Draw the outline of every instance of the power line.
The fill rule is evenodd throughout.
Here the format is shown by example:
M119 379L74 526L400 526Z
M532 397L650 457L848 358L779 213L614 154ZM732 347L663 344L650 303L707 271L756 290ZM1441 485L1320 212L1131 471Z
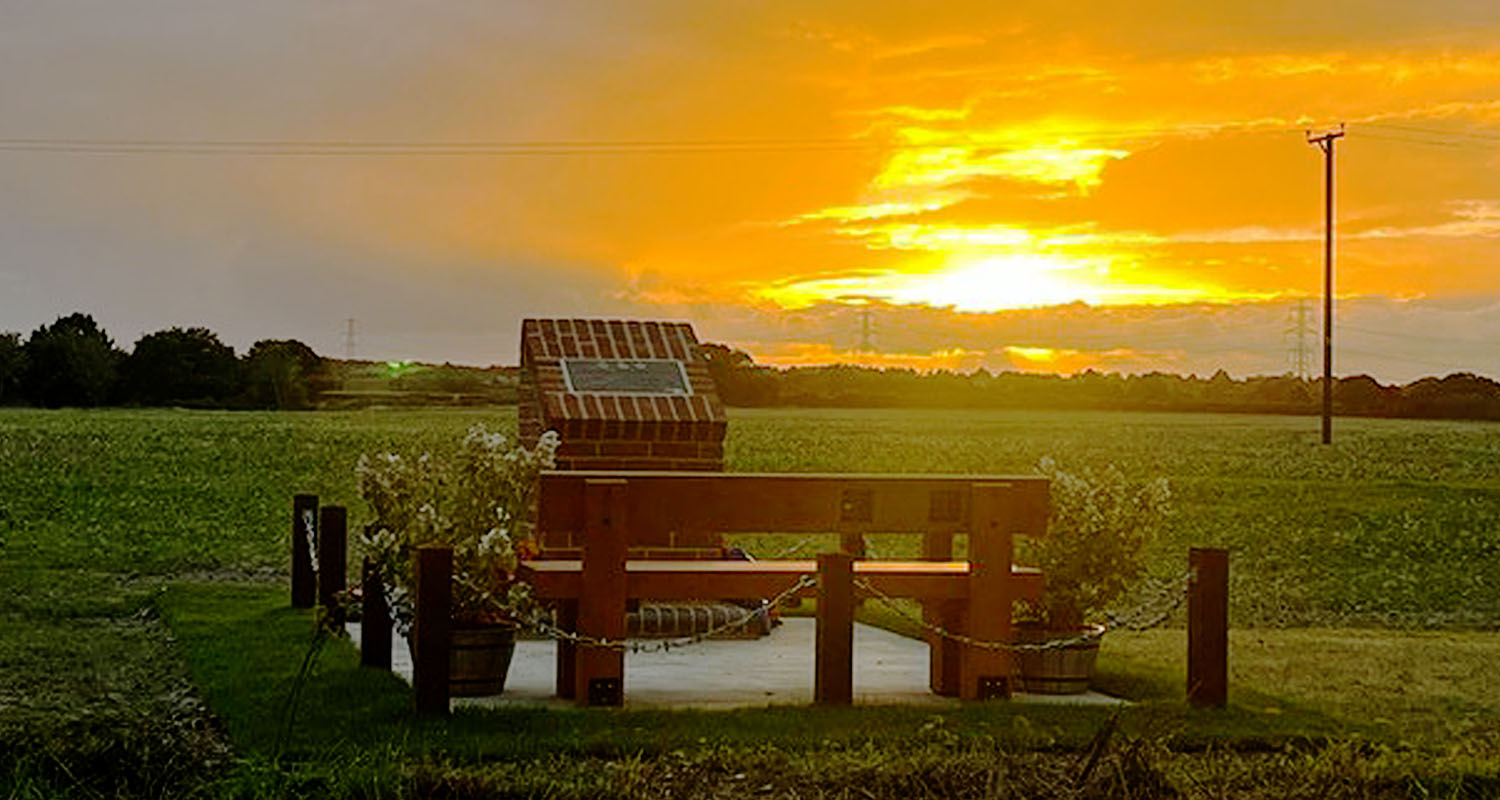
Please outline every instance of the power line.
M745 153L921 150L960 148L983 152L1018 152L1038 147L1038 143L1006 143L978 140L960 134L921 142L841 138L598 140L473 140L442 142L411 140L310 140L67 138L0 138L0 152L112 155L197 155L386 157L399 156L464 157L615 155L651 155ZM1081 129L1044 131L1039 140L1120 141L1168 136L1205 135L1226 132L1255 133L1285 133L1294 129L1269 127L1259 123L1225 123L1142 129Z
M1415 364L1447 370L1457 370L1451 362L1445 363L1413 358L1386 353L1378 353L1340 346L1340 352L1372 358L1390 360Z
M1380 331L1355 327L1344 324L1341 329L1364 334L1405 339L1415 339L1446 344L1465 344L1478 346L1493 347L1497 344L1495 340L1485 341L1415 334L1400 332Z
M1417 138L1408 136L1397 136L1375 133L1364 133L1361 138L1368 139L1416 144L1453 149L1468 149L1480 146L1476 143L1441 141Z
M1377 122L1367 122L1360 125L1389 129L1399 131L1478 139L1496 141L1500 141L1500 134L1465 131Z

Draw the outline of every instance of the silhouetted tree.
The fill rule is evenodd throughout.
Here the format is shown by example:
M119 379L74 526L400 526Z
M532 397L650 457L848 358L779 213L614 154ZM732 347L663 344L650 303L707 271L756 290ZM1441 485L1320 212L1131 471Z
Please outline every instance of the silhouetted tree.
M1500 418L1500 383L1469 373L1454 373L1442 378L1424 378L1399 389L1400 413L1428 418L1452 418L1491 419Z
M149 405L222 406L240 391L240 367L232 347L222 343L214 333L203 327L173 328L146 335L137 341L131 354L124 362L121 370L127 396L131 401Z
M773 405L776 401L781 383L769 368L757 366L748 353L716 343L703 343L699 349L708 362L708 367L723 402L730 405L753 406Z
M247 404L257 408L280 409L304 409L310 407L315 392L313 379L323 360L308 346L298 340L262 340L256 342L247 353L244 360Z
M16 405L23 402L22 390L25 377L26 356L19 332L0 333L0 405Z
M123 355L113 347L113 342L89 314L75 313L33 331L25 346L26 363L24 392L34 404L49 407L74 406L96 406L106 402L116 381L117 365Z

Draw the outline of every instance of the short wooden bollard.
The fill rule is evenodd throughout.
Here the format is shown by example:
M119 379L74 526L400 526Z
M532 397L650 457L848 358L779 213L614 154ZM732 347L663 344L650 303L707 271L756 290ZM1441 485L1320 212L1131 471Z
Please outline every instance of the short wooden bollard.
M1190 552L1190 583L1188 601L1188 653L1187 694L1190 704L1197 706L1223 707L1227 704L1228 588L1228 551L1220 549L1192 548Z
M318 601L329 613L342 616L342 608L339 596L347 588L347 521L345 508L340 506L325 506L320 510L319 519L317 558L318 562Z
M385 598L383 576L367 557L362 563L361 597L361 665L389 670L391 666L392 628L388 604Z
M414 644L413 685L417 712L447 714L449 710L450 690L450 634L452 550L448 548L419 548L417 552L416 604L413 628Z
M815 673L814 699L816 703L847 705L852 703L853 623L854 606L853 573L854 557L847 553L825 553L818 556L818 591L815 630Z
M296 494L293 500L290 546L291 550L291 603L293 608L311 608L316 601L316 576L312 556L316 545L318 502L317 496L309 494Z

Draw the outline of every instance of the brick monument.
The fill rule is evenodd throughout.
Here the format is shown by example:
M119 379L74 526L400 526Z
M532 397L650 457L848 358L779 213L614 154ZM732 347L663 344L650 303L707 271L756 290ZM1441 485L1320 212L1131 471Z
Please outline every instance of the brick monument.
M521 441L530 447L545 430L556 430L563 441L556 457L559 470L722 470L726 415L691 325L684 323L627 320L527 319L522 322L521 369L518 397Z

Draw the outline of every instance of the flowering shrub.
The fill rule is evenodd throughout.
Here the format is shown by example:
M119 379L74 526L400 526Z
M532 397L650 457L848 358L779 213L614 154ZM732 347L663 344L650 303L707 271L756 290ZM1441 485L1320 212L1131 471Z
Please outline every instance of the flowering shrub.
M361 536L362 545L390 587L388 596L399 626L405 631L410 623L415 584L415 552L421 546L445 546L453 549L452 617L461 624L530 623L540 612L527 584L514 578L519 559L535 554L533 508L541 470L553 467L559 439L553 431L543 435L534 449L510 445L504 436L476 424L468 431L455 458L443 461L428 454L412 459L389 453L361 457L356 468L361 493L376 515Z
M1046 538L1025 543L1027 559L1042 570L1046 592L1040 603L1026 605L1024 616L1062 629L1086 621L1119 599L1144 570L1144 548L1170 511L1170 493L1166 480L1161 478L1139 485L1130 484L1113 465L1100 472L1069 473L1059 470L1051 458L1043 458L1038 469L1050 479L1052 509Z

